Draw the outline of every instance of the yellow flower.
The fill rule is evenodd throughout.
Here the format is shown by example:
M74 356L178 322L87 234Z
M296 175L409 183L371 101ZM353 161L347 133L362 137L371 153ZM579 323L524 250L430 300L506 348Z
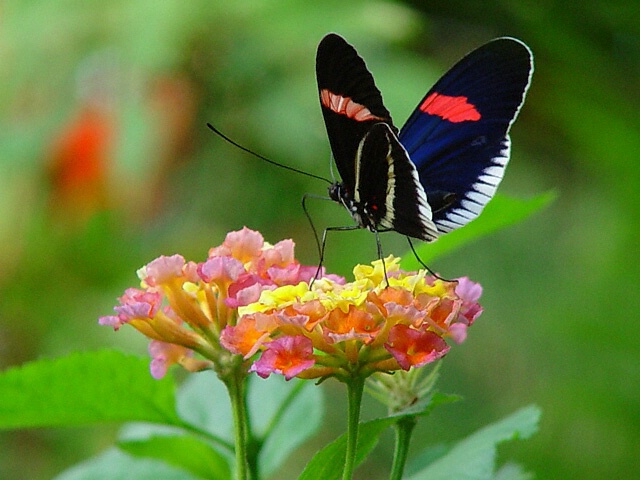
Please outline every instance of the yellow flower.
M252 370L265 377L272 373L309 378L368 376L376 371L406 370L432 362L446 354L450 348L444 340L449 337L458 342L463 340L468 327L482 310L477 303L479 286L465 279L449 282L429 276L424 272L402 272L399 267L399 259L391 256L385 259L385 265L379 260L369 265L359 265L354 268L355 282L344 284L325 278L309 287L307 282L263 291L257 303L239 309L240 317L236 326L228 326L222 333L222 343L232 351L250 356L259 351L262 355L253 363ZM456 291L461 284L469 294L459 295ZM262 315L258 323L256 315ZM386 268L388 285L384 274Z

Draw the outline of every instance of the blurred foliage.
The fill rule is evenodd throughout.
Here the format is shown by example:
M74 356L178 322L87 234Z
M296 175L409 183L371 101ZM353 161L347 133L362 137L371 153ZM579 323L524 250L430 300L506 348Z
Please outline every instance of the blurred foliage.
M96 1L62 0L54 2L6 0L0 14L0 300L0 364L4 367L40 357L113 345L143 353L145 347L131 332L114 333L97 327L97 316L109 312L116 296L135 281L135 270L160 254L179 253L204 260L209 246L221 241L225 232L245 225L262 231L270 242L294 237L302 261L313 264L317 257L312 235L299 203L304 192L324 193L318 182L272 167L229 146L206 129L207 120L250 149L288 165L329 177L329 150L319 109L314 74L315 46L327 31L339 32L355 45L367 61L398 125L443 71L467 51L496 36L511 35L525 40L536 54L536 70L528 100L513 130L513 159L501 191L526 198L553 188L559 195L555 205L529 222L484 239L432 265L448 277L467 275L483 284L485 313L465 345L449 355L442 369L441 390L463 394L465 401L440 410L418 427L416 447L457 439L527 403L537 403L544 411L538 436L499 451L545 478L636 478L636 448L640 443L640 341L638 259L640 162L640 23L636 2L594 0L580 4L550 0L514 2L412 1L242 1L236 2L120 0ZM113 427L92 429L28 430L0 436L0 478L44 479L113 442ZM375 242L367 231L330 236L326 263L329 269L347 275L351 265L375 258ZM316 226L350 224L348 213L327 201L311 205ZM330 414L321 439L307 447L312 450L343 431L344 412L341 406ZM404 253L407 242L392 233L384 236L385 252ZM359 471L365 478L385 478L389 467L370 462ZM328 382L321 387L343 399L341 386ZM376 416L378 406L365 406L365 417ZM302 471L294 457L289 477Z

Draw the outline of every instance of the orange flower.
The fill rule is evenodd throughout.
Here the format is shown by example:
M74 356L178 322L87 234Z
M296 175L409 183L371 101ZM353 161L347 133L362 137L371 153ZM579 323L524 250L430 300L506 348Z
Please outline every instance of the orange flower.
M334 376L340 379L356 376L365 377L377 371L408 370L434 361L445 355L450 349L444 339L449 337L458 342L464 340L467 328L482 310L477 303L481 289L466 278L451 282L427 276L425 272L403 272L398 268L399 258L389 257L385 260L389 283L387 287L382 261L374 261L371 266L358 266L354 269L355 281L345 284L335 282L328 278L317 279L311 288L304 282L261 292L259 300L238 310L240 316L236 326L226 326L221 335L223 345L234 352L244 354L246 359L260 350L261 355L250 368L261 376L277 373L286 377L319 378ZM257 317L261 314L261 327L257 328Z

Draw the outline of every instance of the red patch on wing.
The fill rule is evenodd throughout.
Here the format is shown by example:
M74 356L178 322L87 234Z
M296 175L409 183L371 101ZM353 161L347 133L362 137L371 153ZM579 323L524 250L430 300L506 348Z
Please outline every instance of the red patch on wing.
M349 97L344 97L333 93L326 89L323 89L320 93L321 104L325 107L336 113L346 116L357 121L368 121L372 120L377 121L385 121L386 119L373 115L368 108L355 102Z
M419 108L422 111L429 114L438 116L453 123L457 123L465 121L480 121L481 115L472 103L468 103L468 98L464 96L456 96L456 97L444 95L434 92L426 98Z

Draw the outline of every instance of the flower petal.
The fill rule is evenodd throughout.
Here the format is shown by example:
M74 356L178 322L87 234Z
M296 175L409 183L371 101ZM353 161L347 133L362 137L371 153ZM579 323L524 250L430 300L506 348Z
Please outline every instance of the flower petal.
M258 232L244 227L239 231L229 232L226 237L224 242L220 247L212 248L209 253L209 257L220 256L230 256L240 261L244 264L254 261L260 256L264 242L264 237Z
M145 276L141 279L149 285L160 285L183 275L183 268L185 265L185 259L180 255L176 255L170 256L161 256L151 262L141 269L141 274Z
M152 376L157 379L161 379L166 375L168 368L172 365L180 362L184 357L191 356L193 352L181 346L154 340L149 345L148 350L152 358L150 369Z
M464 317L470 325L480 316L484 309L477 303L482 293L482 287L480 284L473 282L466 277L461 277L458 281L455 291L462 301L462 305L460 311L460 315Z
M220 284L228 283L236 280L246 271L242 262L232 257L213 257L198 265L198 274L201 279L208 283L212 282Z
M222 332L220 338L220 342L222 346L233 353L242 355L246 358L251 357L268 337L269 333L268 325L264 320L258 325L257 316L268 317L267 315L259 314L254 315L243 317L241 322L234 326L226 326Z
M389 341L384 347L392 354L402 369L408 370L412 367L419 367L436 360L440 358L446 354L450 348L442 338L436 334L430 331L420 331L401 324L397 324L390 330L389 337Z
M249 371L255 372L263 378L267 378L271 373L275 373L283 375L287 381L300 373L310 368L315 364L315 360L313 356L313 346L311 340L303 336L283 336L269 343L258 361L254 362Z
M246 273L238 278L238 280L230 285L228 291L228 296L225 300L225 304L230 308L238 308L258 301L261 295L264 290L273 288L270 282L255 274Z

